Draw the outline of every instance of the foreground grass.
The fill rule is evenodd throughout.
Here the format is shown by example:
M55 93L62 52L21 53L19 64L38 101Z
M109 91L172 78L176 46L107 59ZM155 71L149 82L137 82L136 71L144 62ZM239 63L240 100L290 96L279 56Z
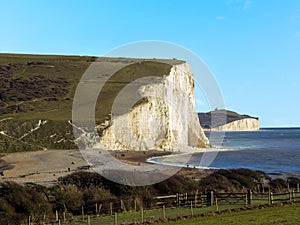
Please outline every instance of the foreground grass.
M285 224L294 225L299 224L300 218L300 204L279 206L268 208L256 209L227 213L222 213L219 215L213 213L209 216L191 218L187 219L182 217L191 215L189 209L179 208L181 209L166 209L165 217L174 219L179 216L184 219L170 222L158 223L162 225L196 225L201 224L210 225L220 225L229 224L233 225L256 224L262 224L266 225L271 224ZM137 223L138 225L141 221L141 212L128 212L130 213L118 214L117 224ZM144 213L144 221L155 221L163 219L163 215L162 210L146 210ZM92 217L90 222L94 225L104 225L115 224L115 216L96 217ZM206 208L202 208L194 211L195 215L207 212L215 212L214 207L208 207ZM87 224L87 216L84 221L74 221L74 224L81 225ZM227 208L237 208L235 207L224 207Z
M203 217L195 218L173 222L163 223L160 224L166 224L170 225L174 224L179 225L193 225L200 224L211 225L209 224L217 225L232 224L230 225L259 224L265 224L263 225L272 224L287 224L291 225L295 224L299 224L300 218L300 204L295 205L290 205L279 207L250 210L232 213L218 215L216 216Z

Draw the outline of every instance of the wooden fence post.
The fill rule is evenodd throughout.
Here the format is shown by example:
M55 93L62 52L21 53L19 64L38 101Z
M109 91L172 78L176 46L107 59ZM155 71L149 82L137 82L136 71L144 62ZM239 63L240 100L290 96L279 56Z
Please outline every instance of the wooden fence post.
M136 212L137 210L137 202L135 198L134 200L134 208Z
M63 215L63 220L65 223L66 219L66 212L64 210Z
M90 215L88 215L87 220L88 225L91 225L91 222Z
M193 202L191 200L190 206L191 212L191 216L194 216L193 206Z
M97 216L99 216L101 212L102 204L100 204L98 209L98 213Z
M55 213L56 219L56 223L58 220L58 211L56 209Z
M110 214L112 217L113 213L113 207L111 202L110 204Z
M115 225L118 225L118 220L117 213L115 213L115 218L114 216L115 221Z
M212 191L208 192L207 193L207 206L212 206L214 203L214 192Z
M141 222L143 225L144 221L144 211L142 206L141 211Z
M179 195L180 194L176 193L176 204L178 208L180 205L179 199Z
M31 216L29 216L28 219L28 224L31 225Z
M126 212L127 211L124 203L122 199L120 202L121 206L121 211Z
M162 210L163 208L163 218L165 221L166 217L166 211L165 206L164 204Z
M269 194L269 204L273 204L273 193L271 191Z
M99 214L98 213L98 206L96 202L95 207L95 215Z
M82 220L84 220L84 210L83 206L81 207L82 211Z
M299 194L300 190L299 183L297 183L297 191Z
M249 205L253 204L252 203L252 192L250 188L248 191L247 198L248 196L247 200Z
M219 207L217 197L215 199L216 211L220 212L219 211Z
M195 209L197 206L197 202L198 198L197 200L198 194L198 190L197 188L194 201L195 205Z

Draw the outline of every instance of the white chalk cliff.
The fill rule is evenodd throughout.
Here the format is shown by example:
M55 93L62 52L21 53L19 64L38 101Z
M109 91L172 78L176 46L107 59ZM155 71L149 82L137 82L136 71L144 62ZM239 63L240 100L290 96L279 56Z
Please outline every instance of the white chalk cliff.
M246 118L238 120L226 124L208 129L206 130L215 131L255 131L259 130L259 120L255 118Z
M171 67L169 74L164 75L158 82L142 85L137 89L142 100L137 104L127 113L119 115L112 115L110 125L104 131L101 138L101 143L106 149L113 150L147 150L151 149L173 151L185 151L187 146L194 147L203 147L208 146L209 142L201 127L195 110L194 87L194 81L190 66L186 63L181 63Z

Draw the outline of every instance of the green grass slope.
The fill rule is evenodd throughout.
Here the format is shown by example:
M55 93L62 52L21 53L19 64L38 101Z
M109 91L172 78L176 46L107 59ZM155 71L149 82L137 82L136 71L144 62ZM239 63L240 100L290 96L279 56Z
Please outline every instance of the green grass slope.
M68 56L46 55L1 54L0 54L0 152L8 152L34 150L46 148L63 149L76 148L72 131L72 127L68 122L72 117L72 106L73 98L76 88L81 77L93 61L94 62L108 63L111 67L116 63L120 63L124 64L124 68L112 75L103 88L99 95L96 110L96 119L98 124L104 121L108 116L111 111L112 104L119 91L129 83L139 78L147 76L162 76L168 74L172 65L183 62L176 60L154 60L119 58L98 58L90 56ZM41 119L43 121L37 129ZM105 73L105 71L99 71L99 73Z

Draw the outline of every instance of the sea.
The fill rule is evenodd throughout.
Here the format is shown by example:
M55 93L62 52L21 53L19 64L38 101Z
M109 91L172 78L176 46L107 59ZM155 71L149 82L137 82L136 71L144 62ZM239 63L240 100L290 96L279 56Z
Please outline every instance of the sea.
M210 158L209 163L202 158L207 158L206 153L194 153L188 162L182 163L181 167L189 167L211 169L226 169L245 168L263 171L274 177L287 176L292 176L300 178L300 128L262 128L258 131L244 132L225 132L223 142L220 146L212 146L215 152L208 159ZM156 163L172 165L172 162L178 166L180 164L180 160L174 163L174 160L169 160L166 158L158 158L153 159ZM210 132L206 133L207 137L211 137Z

